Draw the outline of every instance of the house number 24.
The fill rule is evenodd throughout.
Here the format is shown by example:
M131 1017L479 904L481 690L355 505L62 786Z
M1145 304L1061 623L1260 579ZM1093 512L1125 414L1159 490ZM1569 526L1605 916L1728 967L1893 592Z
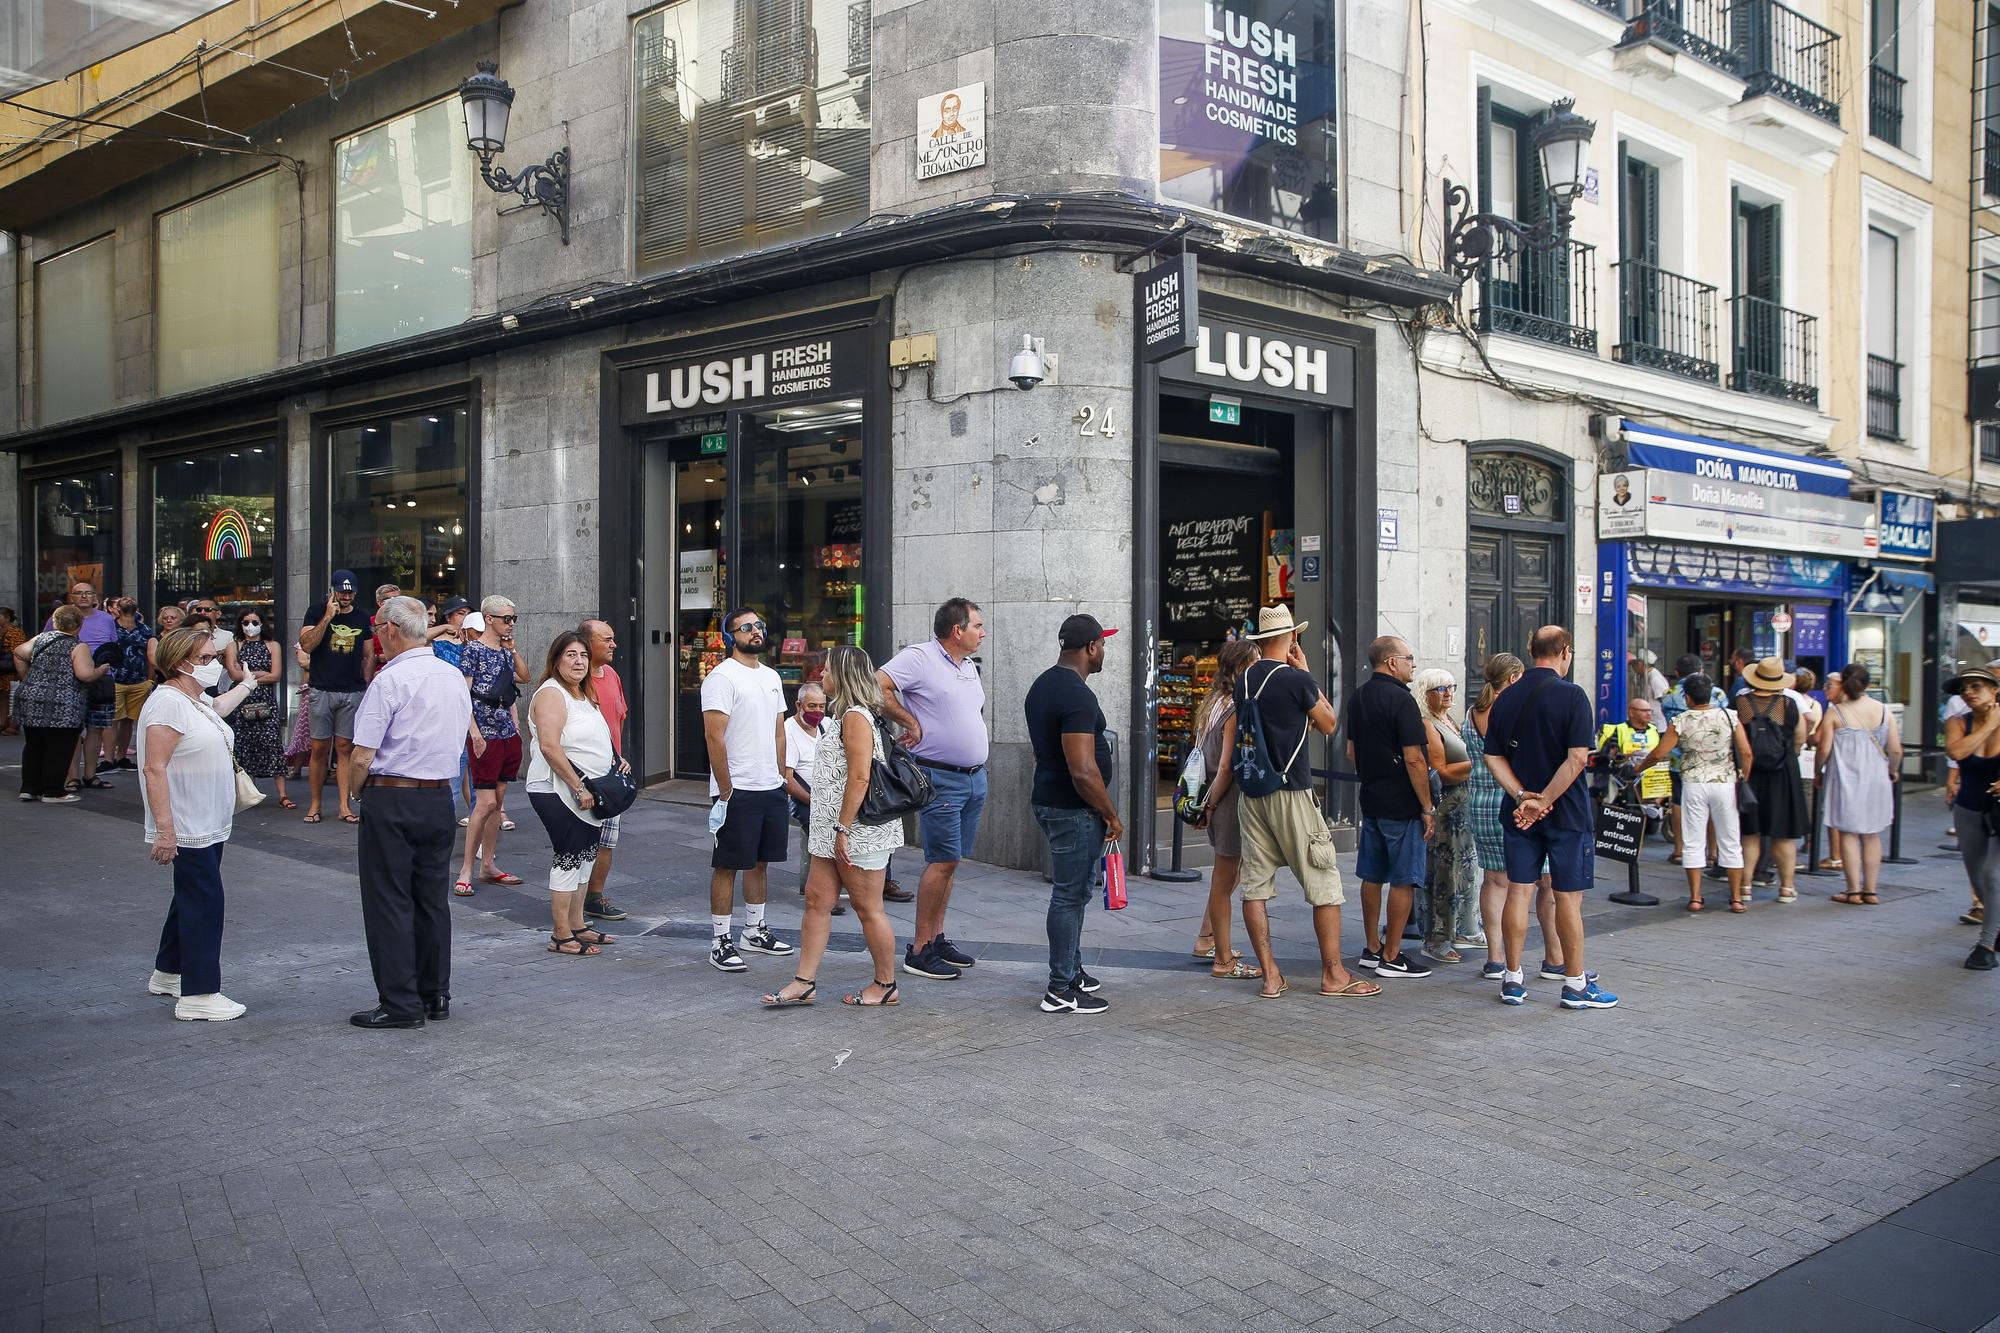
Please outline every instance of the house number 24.
M1079 436L1088 437L1095 433L1108 438L1116 436L1116 430L1110 408L1105 409L1100 420L1097 408L1087 404L1079 407L1073 419L1079 426Z

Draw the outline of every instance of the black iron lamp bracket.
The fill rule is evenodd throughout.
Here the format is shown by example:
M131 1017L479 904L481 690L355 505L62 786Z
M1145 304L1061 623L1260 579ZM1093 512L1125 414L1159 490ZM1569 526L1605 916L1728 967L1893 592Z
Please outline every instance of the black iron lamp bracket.
M544 163L531 165L516 174L494 164L492 153L480 153L480 175L485 182L495 193L519 195L522 203L499 209L499 216L506 216L526 210L538 208L558 220L562 244L570 244L569 175L570 156L567 141L567 122L563 122L565 146L556 150Z
M1568 231L1569 209L1561 206L1531 225L1498 214L1473 211L1471 194L1464 186L1445 180L1445 265L1461 282L1473 276L1491 262L1523 250L1547 250L1558 244Z

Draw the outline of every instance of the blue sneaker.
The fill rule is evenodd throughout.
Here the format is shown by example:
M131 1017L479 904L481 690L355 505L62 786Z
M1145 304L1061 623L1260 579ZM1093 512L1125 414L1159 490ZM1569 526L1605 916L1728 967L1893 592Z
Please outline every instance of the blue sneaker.
M1481 973L1481 979L1487 981L1499 981L1504 979L1506 969L1504 964L1496 961L1489 961L1483 967Z
M1566 974L1561 966L1552 964L1549 960L1545 959L1541 962L1539 974L1542 979L1561 981L1566 979ZM1587 983L1597 981L1599 974L1586 971L1585 978Z
M1618 997L1601 989L1594 981L1587 981L1583 991L1578 991L1565 986L1562 991L1560 1000L1561 1006L1567 1009L1608 1009L1618 1005Z
M1499 999L1501 1003L1513 1006L1520 1006L1525 1004L1526 994L1524 984L1503 982L1500 991Z

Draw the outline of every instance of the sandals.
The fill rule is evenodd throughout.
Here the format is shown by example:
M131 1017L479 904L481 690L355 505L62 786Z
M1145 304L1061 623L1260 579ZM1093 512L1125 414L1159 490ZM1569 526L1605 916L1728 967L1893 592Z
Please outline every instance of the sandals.
M1865 905L1879 905L1881 901L1880 897L1876 893L1870 892L1864 892L1860 898L1861 903Z
M1191 956L1193 961L1215 962L1216 958L1216 949L1212 944L1208 949L1204 950L1197 948L1192 951Z
M617 938L593 927L586 927L572 931L572 938L581 940L587 944L607 944L615 942Z
M842 997L842 1004L853 1007L894 1007L900 1003L898 982L894 980L886 983L877 980L873 984L884 989L879 1000L870 1002L864 998L865 990L863 994L851 994Z
M603 951L597 946L586 942L574 936L559 938L551 934L547 951L568 956L591 956L598 955Z
M1210 975L1213 979L1227 979L1242 980L1261 979L1264 975L1261 968L1249 965L1239 959L1226 971L1217 971L1211 970Z
M81 786L85 788L106 790L113 789L112 784L99 777L93 776L82 781Z
M500 826L503 831L513 831L517 827L514 821L508 818L503 818Z
M297 803L287 797L280 797L278 803L279 807L283 809L292 810L298 808Z
M1686 909L1691 914L1700 912L1704 910L1704 903L1701 897L1697 896L1691 896L1687 902Z
M793 980L806 986L807 990L797 996L784 996L782 992L767 994L762 997L762 1005L768 1009L779 1009L810 1006L815 1003L816 981L795 975Z
M1776 900L1780 904L1791 904L1797 902L1799 896L1795 888L1781 888Z
M1858 892L1843 892L1829 896L1829 901L1845 905L1863 905L1866 901L1865 896Z
M1326 997L1364 997L1378 995L1382 992L1378 984L1356 979L1344 986L1333 990L1321 988L1319 994Z
M345 824L358 825L361 821L359 814L348 813L344 813L338 816L340 821Z
M475 895L475 889L471 881L459 880L454 883L452 891L453 895L459 897L470 897Z
M312 811L302 817L302 822L308 824L317 824L322 822L323 817L321 813L317 811Z
M509 872L499 871L490 871L480 874L480 881L484 883L506 886L517 886L524 883L522 878Z
M1729 909L1733 914L1739 914L1746 913L1748 909L1748 901L1744 899L1735 899L1731 901Z
M1280 998L1288 992L1290 988L1288 981L1281 979L1278 989L1274 992L1260 989L1258 998L1269 1000L1275 1000Z

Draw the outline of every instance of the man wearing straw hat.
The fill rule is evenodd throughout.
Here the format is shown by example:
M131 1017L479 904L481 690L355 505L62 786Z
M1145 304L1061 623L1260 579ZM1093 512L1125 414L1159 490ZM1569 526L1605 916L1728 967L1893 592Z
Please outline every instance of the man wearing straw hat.
M1330 737L1337 728L1336 712L1311 675L1298 637L1306 623L1294 624L1290 608L1281 605L1260 609L1256 632L1245 636L1259 648L1260 660L1246 668L1238 684L1237 717L1243 719L1247 701L1255 700L1270 764L1284 773L1283 787L1265 796L1242 795L1238 812L1242 850L1241 890L1245 928L1264 975L1261 998L1277 999L1289 989L1270 946L1267 903L1274 895L1277 870L1288 866L1298 878L1312 911L1323 966L1318 993L1332 998L1379 995L1380 986L1353 977L1341 962L1339 908L1344 899L1332 838L1312 791L1307 739L1311 732Z

